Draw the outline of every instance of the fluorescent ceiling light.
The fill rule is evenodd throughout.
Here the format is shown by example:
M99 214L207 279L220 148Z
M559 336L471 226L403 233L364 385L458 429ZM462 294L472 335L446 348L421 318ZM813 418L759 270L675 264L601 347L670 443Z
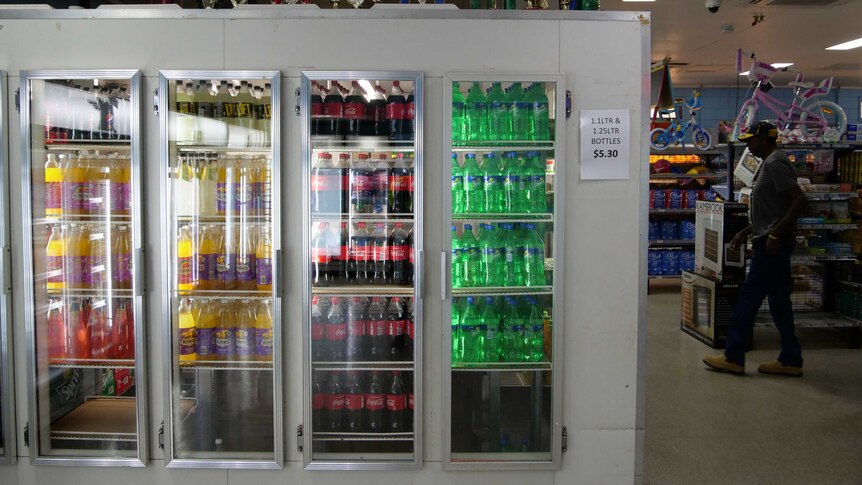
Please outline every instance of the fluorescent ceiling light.
M788 67L794 65L794 63L778 62L780 63L774 63L770 65L776 69L780 69ZM741 76L746 76L751 72L749 71L745 71L738 74Z
M857 39L840 44L825 48L827 50L848 50L857 48L862 47L862 37Z

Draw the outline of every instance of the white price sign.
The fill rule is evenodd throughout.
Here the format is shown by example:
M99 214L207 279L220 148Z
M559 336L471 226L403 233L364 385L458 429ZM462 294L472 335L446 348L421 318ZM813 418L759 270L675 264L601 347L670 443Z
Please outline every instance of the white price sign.
M580 116L581 150L580 163L581 178L597 180L602 179L629 179L630 137L630 110L580 110Z

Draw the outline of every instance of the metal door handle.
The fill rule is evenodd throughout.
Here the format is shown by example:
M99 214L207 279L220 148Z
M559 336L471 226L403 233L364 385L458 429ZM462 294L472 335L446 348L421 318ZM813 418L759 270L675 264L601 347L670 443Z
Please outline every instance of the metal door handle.
M282 277L283 272L281 271L282 251L281 249L274 251L274 259L272 267L273 274L272 276L273 290L275 297L280 298L282 295L283 288Z
M440 259L440 292L441 300L444 301L447 299L447 269L448 263L447 252L441 250Z
M135 250L133 264L134 281L135 291L135 296L143 296L145 291L146 278L145 277L145 256L143 248L136 248Z
M418 253L418 257L416 260L416 266L414 269L414 278L416 289L416 294L419 299L424 299L424 250L420 250Z

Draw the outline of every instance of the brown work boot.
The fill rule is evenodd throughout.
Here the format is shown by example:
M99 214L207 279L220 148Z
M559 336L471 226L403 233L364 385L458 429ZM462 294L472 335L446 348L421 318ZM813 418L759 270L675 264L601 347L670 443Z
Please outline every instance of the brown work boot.
M803 375L803 371L802 367L787 366L777 360L765 363L758 365L758 372L771 375L780 375L796 377L800 377Z
M726 359L725 355L721 354L717 354L703 357L703 363L715 370L736 375L744 375L745 371L745 366L731 362Z

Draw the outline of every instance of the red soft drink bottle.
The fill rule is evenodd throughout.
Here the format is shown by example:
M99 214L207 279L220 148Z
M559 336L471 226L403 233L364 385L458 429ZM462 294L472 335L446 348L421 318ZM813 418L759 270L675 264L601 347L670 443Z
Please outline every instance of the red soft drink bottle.
M350 208L351 186L351 170L350 155L347 153L341 153L338 158L337 167L340 174L340 190L338 204L336 204L337 209L333 212L337 212L339 211L344 214L349 213Z
M326 321L320 307L320 297L314 295L312 298L311 323L312 349L312 358L314 362L321 362L325 360L326 352Z
M322 134L340 136L344 135L344 120L343 115L344 103L344 99L339 89L337 82L333 82L332 86L327 90L325 90L325 97L323 101L323 106L324 114L323 121L324 125Z
M403 360L406 353L406 338L405 334L406 326L406 319L403 305L398 297L393 297L387 311L387 335L389 342L389 360Z
M326 430L330 432L336 432L344 430L344 416L345 396L338 373L334 371L330 374L324 405L326 413Z
M64 306L62 300L50 299L46 316L46 323L48 335L48 355L50 359L62 359L66 358L66 342L67 338L66 329L66 324L64 316Z
M386 309L384 305L383 298L377 297L373 297L367 312L366 336L368 343L366 354L369 360L373 362L387 361L389 352L387 332Z
M311 135L323 135L328 133L322 132L323 119L324 113L323 98L320 91L320 86L316 81L312 81L311 86Z
M404 232L402 222L397 222L389 241L390 254L391 264L391 283L397 285L406 285L410 284L410 274L412 274L412 267L409 260L410 249L411 245L408 242L407 234Z
M312 419L313 431L324 431L324 412L326 395L324 391L325 387L324 377L322 376L320 372L313 372L312 393Z
M394 433L401 433L406 431L405 422L405 411L407 407L407 396L406 387L402 379L400 371L392 371L392 383L388 390L386 398L386 408L388 417L387 422L387 431Z
M414 353L415 327L414 310L415 312L414 298L410 297L409 300L406 313L406 342L404 355L406 360L412 360Z
M341 222L340 241L340 250L339 261L337 267L337 273L335 277L336 282L343 284L347 284L350 279L348 272L349 261L350 257L349 253L350 241L350 237L348 228L348 224L345 220Z
M121 359L133 358L133 341L134 343L133 329L131 324L125 300L119 300L114 310L114 314L111 331L112 345L112 358Z
M388 204L388 212L396 214L412 212L412 202L413 194L411 190L411 180L413 176L413 169L409 167L403 153L399 153L392 168L389 171Z
M373 274L372 281L374 285L384 285L389 282L390 262L390 248L385 223L376 223L374 232L371 237L371 242Z
M375 86L374 96L369 102L367 111L369 122L369 130L368 135L378 137L388 137L390 133L387 119L386 110L387 102L384 88L380 86Z
M364 222L359 222L350 238L350 256L349 261L350 265L349 272L353 283L357 285L366 285L370 284L372 279L370 250L370 236L367 230Z
M332 259L329 245L330 233L327 222L322 222L318 225L318 229L312 239L311 246L311 258L312 280L313 285L317 287L329 287L332 283Z
M354 80L351 84L351 88L344 101L343 113L346 125L346 136L362 136L367 129L363 127L367 122L366 112L367 102L364 95L366 94L358 82Z
M373 212L374 196L374 183L373 172L368 162L368 154L359 153L355 162L350 168L349 173L349 181L350 213L355 214L365 214Z
M366 429L370 432L375 433L379 433L383 432L385 428L384 417L384 412L386 397L383 391L382 377L380 371L372 371L371 381L368 387L368 392L365 397L366 419Z
M390 133L388 137L392 140L409 140L407 125L407 102L400 85L400 81L393 81L391 91L387 99L386 110L386 115Z
M410 381L408 385L409 392L408 393L407 409L405 419L406 423L406 427L408 431L413 431L414 427L413 423L415 414L414 413L414 406L415 402L414 397L414 388L412 380L412 373L410 376Z
M412 285L414 282L414 247L413 228L411 228L407 234L408 258L409 265L408 278L408 284Z
M406 127L407 131L406 133L410 139L414 139L415 123L414 121L415 117L415 100L413 90L407 95L406 102Z
M335 362L343 362L345 355L345 346L347 334L347 321L343 306L339 297L333 297L331 301L332 303L326 325L326 337L328 344L327 360Z
M388 153L380 153L376 161L373 162L372 169L373 192L372 205L372 212L376 214L386 214L388 209L389 174L388 157Z
M90 339L90 333L87 326L88 318L89 299L75 299L69 305L68 319L70 326L69 348L67 354L68 358L83 359L88 359L92 358Z
M363 390L360 375L358 371L353 371L351 375L351 379L345 399L346 419L347 423L346 430L348 432L355 433L363 431L363 421L362 416L365 403Z
M90 341L92 358L97 359L106 359L111 354L110 349L111 342L106 303L103 299L94 303L90 309L88 322L87 326L90 334Z
M348 300L347 311L347 326L346 353L345 357L348 362L354 362L363 360L366 346L366 321L365 302L363 298L359 297L353 297Z

